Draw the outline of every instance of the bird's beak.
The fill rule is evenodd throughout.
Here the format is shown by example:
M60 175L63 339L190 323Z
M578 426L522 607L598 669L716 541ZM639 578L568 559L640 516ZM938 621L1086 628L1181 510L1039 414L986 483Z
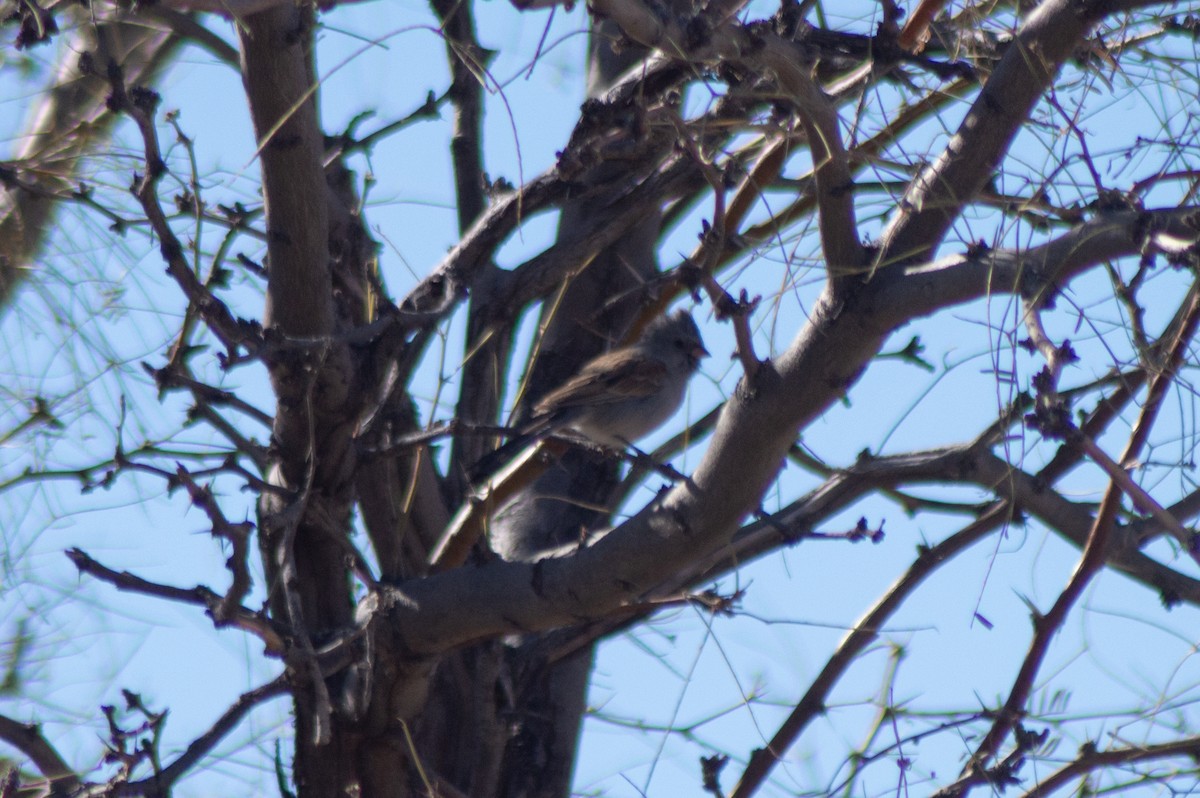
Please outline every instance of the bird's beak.
M706 348L701 344L696 344L691 353L692 358L697 362L705 358L710 356L710 354Z

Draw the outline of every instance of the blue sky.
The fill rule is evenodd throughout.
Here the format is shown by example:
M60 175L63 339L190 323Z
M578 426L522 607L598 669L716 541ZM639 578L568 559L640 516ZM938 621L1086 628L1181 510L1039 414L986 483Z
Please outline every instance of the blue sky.
M123 476L113 488L81 496L70 480L36 484L0 493L4 540L0 626L7 638L19 618L30 617L35 644L27 695L0 698L0 713L41 720L72 763L87 770L100 756L98 703L118 701L121 687L138 690L154 708L171 708L166 748L182 747L239 693L272 678L278 664L262 660L257 643L233 631L215 632L199 612L122 594L77 576L61 551L77 545L109 566L173 584L225 585L224 554L208 535L205 517L155 480ZM700 756L724 749L743 758L771 735L844 632L910 561L919 543L939 540L962 523L948 516L906 516L894 503L872 498L830 521L826 531L845 531L864 515L888 534L882 543L808 542L747 566L720 581L721 589L749 588L738 618L711 618L683 608L605 644L598 655L576 789L618 796L696 794ZM55 409L71 426L59 437L0 448L0 480L29 465L79 464L111 451L122 396L131 406L122 435L128 447L176 428L186 407L174 398L159 406L139 362L160 362L183 307L142 231L114 241L88 213L70 207L16 307L0 319L0 430L12 427L30 396L70 395ZM1035 523L989 539L925 584L838 688L829 712L795 747L769 795L821 792L840 784L845 750L865 744L880 700L946 714L994 705L1007 689L1029 639L1028 604L1048 607L1069 575L1078 553ZM1012 303L1002 295L902 329L885 349L897 349L920 333L935 374L895 361L881 362L803 435L804 446L836 465L849 465L860 450L887 452L959 442L974 436L1042 364L1011 345ZM1055 643L1036 700L1063 702L1065 757L1086 739L1154 740L1174 722L1195 728L1197 612L1185 607L1166 613L1154 593L1112 572L1096 581ZM477 4L482 42L498 50L486 119L487 172L517 183L550 167L574 124L583 94L583 8L556 14L533 72L525 75L549 14L521 14L494 0ZM349 5L325 17L319 58L324 126L333 133L366 109L377 114L362 130L407 114L446 85L443 48L423 3ZM457 240L447 144L449 113L385 140L353 167L378 179L369 196L369 222L385 246L381 266L392 294L400 298ZM193 48L160 83L165 109L181 109L180 125L195 142L208 202L255 201L258 170L238 75ZM803 235L766 249L728 274L729 286L765 296L755 324L760 355L779 350L799 331L820 286L821 271L803 260L812 242ZM272 790L272 742L287 730L287 705L279 700L252 714L203 771L180 788L181 797ZM1181 101L1133 89L1096 102L1089 125L1100 153L1132 118L1153 135L1193 132ZM1112 291L1098 274L1071 287L1065 300L1089 312L1057 314L1051 334L1069 336L1082 352L1128 351L1121 316L1102 302ZM698 312L712 357L696 380L681 417L698 417L730 393L739 375L730 328L715 323L705 308ZM460 313L423 363L417 396L427 417L445 418L461 354ZM905 752L914 762L909 784L956 771L971 742L942 733ZM1061 141L1041 130L1022 139L1001 181L1014 194L1046 169ZM550 214L530 221L500 252L500 265L514 266L549 242L556 220ZM981 214L957 228L962 238L1028 244L1030 231ZM136 165L127 129L97 165L97 181L123 187ZM1161 446L1176 458L1191 442L1190 396L1180 391ZM666 266L690 251L709 204L679 224L659 255ZM17 90L0 98L0 140L10 149L29 95ZM772 510L818 483L792 465L763 503ZM216 378L270 408L262 373L249 368ZM1153 162L1128 163L1116 152L1099 159L1115 185L1127 185ZM896 790L896 767L874 766L857 787L864 795ZM963 111L960 106L907 142L943 142ZM1069 482L1078 499L1098 497L1095 470L1084 469ZM252 514L250 498L223 482L227 515ZM246 283L231 298L246 316L259 313L261 297ZM846 28L866 34L873 27L873 6L855 5ZM1014 441L1014 459L1037 464L1047 454L1028 438ZM1163 709L1157 721L1139 723L1118 713L1147 703ZM184 451L210 444L203 431L188 431L172 441ZM1179 287L1168 273L1150 286L1169 299ZM1074 385L1099 375L1087 361L1068 375ZM1173 307L1152 305L1148 325L1156 330ZM1189 488L1186 475L1160 487L1168 495ZM630 503L636 508L659 486L653 479ZM979 502L985 494L929 492ZM886 108L890 95L883 89L868 100ZM881 220L866 219L863 236L877 233ZM660 731L668 725L692 729L688 736ZM1012 382L997 381L996 370L1012 370ZM904 652L890 682L891 657ZM176 146L172 168L186 163Z

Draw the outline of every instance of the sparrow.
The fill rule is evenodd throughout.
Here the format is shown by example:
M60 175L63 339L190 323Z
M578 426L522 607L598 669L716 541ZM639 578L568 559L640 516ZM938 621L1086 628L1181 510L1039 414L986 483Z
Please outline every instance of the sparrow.
M698 369L702 359L709 356L697 326L689 313L683 309L651 321L637 342L600 355L587 362L577 374L539 400L520 435L486 458L480 465L501 462L536 438L541 438L563 429L570 429L602 446L621 449L650 433L671 417L682 403L689 380ZM494 469L484 467L475 471L486 473Z

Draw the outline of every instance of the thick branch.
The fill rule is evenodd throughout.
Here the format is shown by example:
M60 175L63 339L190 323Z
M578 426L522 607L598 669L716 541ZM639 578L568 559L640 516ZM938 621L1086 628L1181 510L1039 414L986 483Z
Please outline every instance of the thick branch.
M30 759L33 764L48 781L54 782L56 790L75 791L81 784L79 777L74 773L51 743L43 736L38 726L19 722L6 716L0 715L0 739L12 746Z
M1100 2L1081 3L1076 0L1045 0L1031 13L941 155L914 180L882 234L878 261L881 265L929 258L959 215L964 204L971 201L992 176L1039 98L1044 94L1060 68L1107 10Z
M404 586L392 599L391 616L404 632L415 652L432 653L484 636L539 629L603 617L638 599L644 592L672 578L683 565L717 552L728 540L741 517L756 506L798 429L851 384L880 345L884 332L867 326L863 318L828 304L820 304L811 324L777 363L762 368L753 389L741 388L725 406L710 448L694 475L593 545L570 554L530 564L494 562L480 568L464 568Z
M857 273L864 264L865 250L859 239L852 188L853 181L847 153L841 136L840 121L833 104L817 85L810 70L797 57L794 45L776 37L767 37L762 53L764 65L774 72L782 88L798 107L811 152L822 248L830 278L835 278Z
M1165 743L1117 748L1099 752L1093 745L1085 745L1077 758L1047 777L1040 779L1034 788L1024 793L1022 798L1039 798L1052 795L1072 781L1083 778L1094 771L1104 768L1127 766L1137 763L1172 758L1187 759L1193 763L1200 758L1200 738L1193 736ZM1082 792L1085 785L1080 785Z
M735 21L728 21L719 16L703 37L696 37L691 27L685 29L682 20L666 17L638 0L597 0L591 5L595 14L614 20L631 39L645 46L696 65L720 63L729 66L739 66L754 74L774 74L782 90L797 107L811 147L816 181L822 243L826 259L833 274L862 266L865 253L857 234L849 165L835 108L816 84L809 67L813 58L802 46L760 27L753 30Z
M450 314L476 276L490 261L492 253L513 231L531 215L541 211L564 198L569 187L553 169L493 203L447 255L418 286L414 288L400 305L403 311L436 312L438 318ZM402 328L413 331L427 325L432 320L418 316L409 322L401 321Z
M840 393L829 386L848 386L881 344L886 331L871 328L825 301L817 306L813 323L777 364L760 367L755 386L745 387L728 403L715 432L713 444L694 475L597 543L566 557L546 559L535 564L494 562L480 568L464 568L403 585L385 600L389 614L415 654L433 654L474 639L490 635L542 629L606 615L639 598L641 594L668 578L683 563L712 552L727 542L743 516L759 503L801 425L812 418Z
M304 13L294 8L284 8L248 18L239 28L242 51L242 74L261 158L269 266L267 323L289 336L316 337L332 333L333 325L327 234L326 184L322 165L323 141L317 119L314 74L303 30L314 22Z
M1001 292L1033 296L1062 285L1072 278L1097 265L1120 258L1163 251L1156 242L1169 235L1193 243L1200 235L1200 206L1142 211L1129 210L1105 212L1044 244L1022 250L1003 249L986 251L971 255L956 255L905 268L886 289L888 300L879 306L879 311L888 315L897 325L951 306ZM890 275L878 279L886 284Z

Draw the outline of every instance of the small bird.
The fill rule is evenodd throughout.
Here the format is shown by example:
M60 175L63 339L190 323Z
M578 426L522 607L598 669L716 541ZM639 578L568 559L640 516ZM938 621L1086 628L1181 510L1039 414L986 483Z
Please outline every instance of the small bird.
M650 433L674 414L682 402L690 378L698 369L701 360L709 355L696 324L688 312L681 309L670 315L654 319L637 342L598 356L586 363L576 375L541 399L535 406L531 424L541 423L550 429L571 428L603 446L623 447Z
M672 314L654 319L635 343L600 355L587 362L576 375L540 399L521 434L481 462L475 473L490 473L488 466L501 462L536 438L543 437L561 429L572 429L598 444L612 448L622 448L650 433L672 416L682 403L689 380L698 369L701 360L708 355L697 326L689 313L681 309Z

